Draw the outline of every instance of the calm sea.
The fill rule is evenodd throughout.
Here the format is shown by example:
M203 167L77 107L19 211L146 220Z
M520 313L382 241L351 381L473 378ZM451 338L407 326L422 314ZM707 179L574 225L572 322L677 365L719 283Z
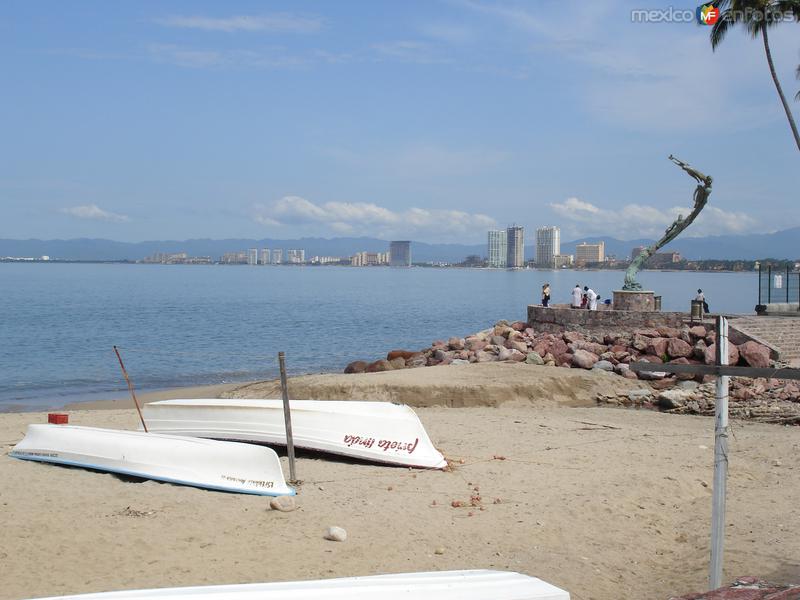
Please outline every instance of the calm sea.
M116 396L127 390L111 346L118 345L138 391L180 386L242 381L277 375L277 351L285 351L289 374L342 370L348 362L358 359L377 359L393 348L420 349L436 339L468 334L488 327L499 319L525 319L527 303L538 302L542 283L551 282L554 302L567 302L574 283L589 284L605 298L622 283L622 272L522 271L412 268L408 269L327 267L165 266L161 265L5 263L0 264L0 411L59 407L69 402ZM713 311L751 314L757 299L757 275L750 273L643 272L640 281L663 296L663 310L686 310L697 288L702 286Z

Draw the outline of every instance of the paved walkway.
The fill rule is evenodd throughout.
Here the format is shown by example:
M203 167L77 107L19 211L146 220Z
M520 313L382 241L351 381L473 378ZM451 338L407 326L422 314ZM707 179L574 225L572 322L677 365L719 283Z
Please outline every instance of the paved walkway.
M796 317L758 316L750 316L731 319L729 326L747 336L776 350L779 355L779 360L790 363L794 366L800 365L800 318Z

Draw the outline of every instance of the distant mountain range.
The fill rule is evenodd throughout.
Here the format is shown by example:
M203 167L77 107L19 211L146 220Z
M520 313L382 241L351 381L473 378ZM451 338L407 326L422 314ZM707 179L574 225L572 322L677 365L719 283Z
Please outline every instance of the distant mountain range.
M53 259L76 260L140 260L157 252L170 253L185 252L192 256L210 256L216 260L224 253L256 248L304 248L307 258L314 256L349 256L360 251L383 252L388 250L389 241L365 237L343 238L305 238L284 240L268 239L228 239L220 240L204 239L149 241L130 243L102 239L34 240L0 239L0 256L29 257L49 256ZM763 258L792 259L800 258L800 227L767 234L729 235L698 238L680 238L667 246L664 250L675 250L687 259L759 259ZM469 255L487 256L486 244L432 244L412 241L412 257L415 262L459 262ZM576 245L581 242L595 243L603 240L606 254L624 258L629 257L633 247L652 244L653 240L644 239L623 241L610 237L587 237L562 244L562 254L574 254ZM526 245L525 258L535 257L535 246Z

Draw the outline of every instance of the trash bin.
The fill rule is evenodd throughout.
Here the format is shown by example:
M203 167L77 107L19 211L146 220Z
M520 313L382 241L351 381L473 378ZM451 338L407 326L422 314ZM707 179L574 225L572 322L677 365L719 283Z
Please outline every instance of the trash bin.
M691 300L691 320L693 321L697 320L702 321L703 319L704 310L703 301L695 300Z
M662 307L662 296L656 294L653 298L654 303L653 310L656 311L661 311Z

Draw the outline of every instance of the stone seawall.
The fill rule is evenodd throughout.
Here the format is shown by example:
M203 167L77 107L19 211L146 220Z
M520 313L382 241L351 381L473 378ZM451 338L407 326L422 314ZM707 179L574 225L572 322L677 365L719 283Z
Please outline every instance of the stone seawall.
M594 311L583 309L572 309L565 305L561 306L545 307L529 304L527 323L537 332L560 333L567 331L577 331L582 333L619 335L621 331L631 331L635 329L656 329L660 327L681 328L689 318L689 314L681 312L662 312L658 311L640 312L605 309Z

